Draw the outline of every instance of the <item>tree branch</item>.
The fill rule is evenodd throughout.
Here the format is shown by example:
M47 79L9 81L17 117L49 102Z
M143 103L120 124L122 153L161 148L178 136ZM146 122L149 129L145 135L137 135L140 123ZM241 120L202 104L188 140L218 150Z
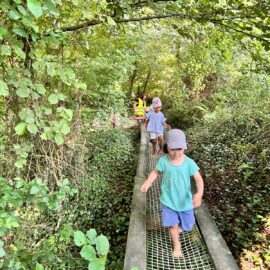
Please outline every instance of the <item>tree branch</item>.
M131 4L132 7L137 6L145 4L149 4L149 1L145 0L143 1L138 1L137 3ZM174 2L177 0L153 0L153 3L162 2Z
M221 23L220 21L213 19L206 18L200 17L196 17L181 13L176 13L172 14L168 14L152 16L149 16L138 18L120 19L114 18L115 23L121 23L136 22L152 20L157 19L167 18L178 17L195 20L199 22L203 20L205 21L205 20L224 27L243 34L257 39L267 43L270 44L270 41L259 36L257 36L239 29L237 29L229 25ZM62 28L62 31L65 32L75 31L87 28L88 27L100 24L101 24L105 21L97 20L92 20L78 25L67 27Z
M139 18L122 19L118 19L114 18L114 21L117 23L123 23L134 22L145 21L149 20L166 18L175 17L179 17L191 19L196 19L196 18L185 14L177 13L175 14L169 14L143 17ZM101 24L104 22L100 20L90 20L92 21L88 21L82 24L61 28L63 32L67 32L74 31L86 28L92 26L96 25Z
M239 29L237 29L229 25L221 23L217 21L214 20L210 22L212 22L212 23L220 25L226 28L228 28L236 32L241 33L248 36L252 37L267 43L270 44L270 41L259 36L254 35L252 34Z

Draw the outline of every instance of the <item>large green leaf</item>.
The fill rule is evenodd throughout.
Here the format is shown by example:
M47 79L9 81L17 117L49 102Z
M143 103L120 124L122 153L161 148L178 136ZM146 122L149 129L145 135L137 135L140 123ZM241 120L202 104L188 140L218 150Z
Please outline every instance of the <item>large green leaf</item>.
M25 134L27 125L25 122L23 122L19 123L17 126L16 124L15 130L17 135L21 136Z
M70 128L68 124L67 123L63 123L60 128L60 132L65 135L66 135L70 132Z
M1 54L4 55L10 56L11 55L11 51L10 46L6 45L2 45L1 48Z
M89 230L88 230L86 234L90 241L91 244L92 242L96 237L97 235L97 233L95 229L91 229Z
M105 270L105 266L99 259L95 259L94 261L89 263L88 268L88 270Z
M59 14L59 13L57 9L54 4L51 0L44 0L44 3L47 9L48 9L50 13L56 16L60 15Z
M80 255L85 259L89 261L93 261L96 257L96 253L94 248L92 247L94 246L88 245L84 245L81 251L80 250Z
M18 56L23 59L27 58L26 57L26 56L22 49L16 46L15 45L14 50L17 55Z
M16 93L19 97L24 98L30 97L29 96L31 91L27 86L23 85L21 85L21 86L17 88Z
M86 244L87 244L87 242L86 237L84 233L80 231L76 231L75 233L74 231L74 237L75 245L78 246L82 246Z
M96 247L98 254L102 255L106 255L108 253L109 249L109 242L107 238L103 235L101 233L101 235L97 237L95 241L96 245Z
M27 0L27 5L32 14L37 18L41 16L43 12L40 1L38 0Z
M107 20L108 24L114 26L112 25L116 25L115 21L111 18L113 17L107 16Z
M36 90L39 94L44 95L46 93L46 89L43 84L36 84L35 89L36 87Z
M15 162L15 166L18 168L23 168L23 167L26 163L26 159L19 159Z
M52 104L57 104L59 100L58 97L58 95L56 94L51 94L48 98L49 103Z
M18 35L23 37L27 37L28 35L24 29L15 27L15 29L14 27L12 31Z
M54 139L57 144L58 145L62 145L64 143L64 139L62 135L60 134L56 134L54 138Z
M0 40L1 40L8 34L8 30L6 28L0 27Z
M35 270L44 270L44 268L42 264L37 263L35 267Z
M32 124L28 124L27 127L27 129L30 133L35 134L39 131L38 130L37 126L33 123Z
M35 195L33 194L37 194L40 190L39 186L35 185L33 186L32 186L30 190L30 194Z
M7 84L3 81L0 79L0 96L5 96L3 97L8 96L9 93Z
M23 6L19 5L18 4L17 8L22 15L27 15L27 12Z
M15 10L11 10L8 14L8 17L13 20L17 20L21 17L19 13Z

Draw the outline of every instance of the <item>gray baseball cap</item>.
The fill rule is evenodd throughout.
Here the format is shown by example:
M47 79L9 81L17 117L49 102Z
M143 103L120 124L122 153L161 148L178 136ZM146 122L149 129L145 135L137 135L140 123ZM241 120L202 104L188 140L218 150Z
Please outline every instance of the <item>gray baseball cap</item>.
M168 148L173 149L181 148L185 150L187 149L186 137L183 131L179 129L172 129L168 131L167 136L167 142Z

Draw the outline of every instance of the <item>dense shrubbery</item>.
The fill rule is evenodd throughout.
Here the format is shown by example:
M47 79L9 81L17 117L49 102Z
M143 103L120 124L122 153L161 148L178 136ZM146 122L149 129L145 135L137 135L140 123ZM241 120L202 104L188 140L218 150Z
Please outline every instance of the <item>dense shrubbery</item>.
M133 130L128 131L117 128L109 131L103 131L93 132L86 136L89 143L89 155L86 156L87 178L83 179L81 183L81 187L78 201L71 202L69 209L66 212L66 219L79 228L85 228L94 227L98 232L107 236L110 243L110 251L106 269L123 269L123 264L126 240L128 229L130 212L131 200L133 192L133 182L136 170L138 139L138 133Z
M195 125L189 132L192 143L192 155L199 163L204 175L206 186L205 199L218 226L226 240L235 257L239 259L242 269L256 269L253 267L269 268L270 251L268 246L269 238L270 220L269 213L270 197L268 196L270 188L269 178L270 170L270 127L269 100L260 103L250 102L240 105L234 102L229 106L218 109L213 113L206 115L203 121ZM251 96L248 101L252 101Z
M87 139L86 150L84 154L86 173L79 179L71 179L71 184L76 185L77 192L75 196L68 198L62 190L56 193L58 201L61 201L61 207L54 212L46 208L41 211L37 207L25 204L23 208L18 208L16 216L21 224L16 233L12 232L6 235L0 243L0 256L4 243L6 253L5 260L0 261L0 266L4 269L41 269L63 269L70 267L77 269L87 268L88 262L82 259L81 248L75 247L76 239L82 239L82 232L86 232L91 228L95 228L98 233L107 236L110 243L110 252L108 257L106 269L122 269L123 265L126 240L129 222L131 199L133 191L133 182L136 171L138 132L131 130L114 129L87 133L83 136ZM42 193L39 198L43 204L49 203L49 207L53 202ZM5 199L13 203L6 187L1 190ZM39 195L40 189L38 185L33 185L31 193ZM77 235L73 233L77 230L82 231ZM14 223L15 228L20 225ZM64 186L65 190L69 187Z

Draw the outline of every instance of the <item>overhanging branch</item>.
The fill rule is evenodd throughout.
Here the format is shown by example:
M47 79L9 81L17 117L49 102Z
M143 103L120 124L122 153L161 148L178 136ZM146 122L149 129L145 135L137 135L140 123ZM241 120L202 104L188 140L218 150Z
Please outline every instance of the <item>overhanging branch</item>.
M229 25L221 23L222 22L212 21L211 20L212 23L217 24L224 27L224 28L228 28L236 32L241 33L247 36L252 37L267 43L270 44L270 41L259 36L254 35L252 34L239 29L237 29Z
M177 17L194 20L199 22L203 20L206 21L211 22L214 24L219 25L232 30L257 39L267 43L270 44L270 41L259 36L254 35L250 33L244 31L240 29L237 29L227 24L224 24L218 20L211 19L203 17L196 17L181 13L176 13L172 14L168 14L152 16L147 16L139 18L120 19L114 18L113 18L116 23L125 23L134 22L147 21L157 19L159 19ZM73 26L61 28L63 32L68 32L80 30L89 27L104 23L104 21L98 20L93 20L85 22L85 23Z
M116 23L122 23L135 22L151 20L158 19L174 17L180 17L190 19L196 19L196 18L185 14L179 13L175 13L177 14L170 14L151 16L147 16L139 18L120 19L113 18ZM67 32L74 31L87 28L88 27L96 25L101 24L104 22L100 20L90 20L92 21L85 22L85 23L74 26L66 27L62 28L63 33L64 32Z

